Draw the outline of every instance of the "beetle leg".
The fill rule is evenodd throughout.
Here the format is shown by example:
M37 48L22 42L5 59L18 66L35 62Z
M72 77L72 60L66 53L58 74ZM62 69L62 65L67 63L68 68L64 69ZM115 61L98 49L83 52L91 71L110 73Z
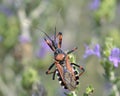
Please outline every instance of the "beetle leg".
M59 40L58 43L58 48L61 48L62 42L62 33L60 31L57 36Z
M53 74L53 80L55 80L56 69Z
M53 52L55 49L50 42L50 41L45 38L44 39L45 41L51 49Z
M71 65L74 65L82 70L82 72L78 75L81 76L85 71L85 69L81 66L74 63L71 63Z
M50 74L55 72L50 72L50 71L55 64L54 62L52 65L51 63L51 65L46 72L46 74Z
M73 73L72 66L71 68L69 57L67 54L65 62L67 70L68 70Z
M77 47L76 47L71 50L66 53L69 54L75 51L76 49L77 51Z

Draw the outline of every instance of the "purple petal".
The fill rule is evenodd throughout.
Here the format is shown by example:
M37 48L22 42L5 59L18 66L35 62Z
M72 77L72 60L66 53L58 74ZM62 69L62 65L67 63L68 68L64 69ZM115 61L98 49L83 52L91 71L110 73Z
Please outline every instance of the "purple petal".
M50 49L46 43L44 42L46 41L43 41L39 40L39 43L38 43L40 47L37 52L36 54L38 58L44 58L48 51L50 51Z
M109 57L109 61L113 62L111 61L115 60L110 56Z
M114 60L113 63L114 63L114 67L118 67L118 62L119 64L118 60Z
M96 44L94 48L94 51L97 52L100 50L100 45L98 44Z
M83 58L86 58L91 55L96 55L97 57L101 57L100 52L100 48L99 44L95 44L97 45L93 46L93 48L88 47L90 46L85 45L85 55L84 53Z
M91 50L86 50L84 55L82 56L85 58L87 58L89 56L94 54L95 53Z
M111 51L110 55L108 59L109 59L109 61L113 62L114 66L117 67L118 67L118 63L120 63L120 49L118 48L113 48Z
M94 1L90 4L90 8L93 10L99 9L98 8L100 5L100 0L92 0Z
M95 55L98 57L101 57L100 52L100 45L98 44L97 43L93 50Z
M37 57L42 58L44 58L46 53L46 50L43 48L42 48L38 50L37 53Z

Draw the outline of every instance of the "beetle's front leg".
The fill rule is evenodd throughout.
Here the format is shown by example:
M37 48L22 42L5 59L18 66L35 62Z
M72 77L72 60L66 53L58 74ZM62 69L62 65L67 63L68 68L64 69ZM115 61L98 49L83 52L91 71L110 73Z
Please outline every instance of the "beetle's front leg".
M46 74L51 74L55 72L50 72L51 68L52 69L55 64L54 62L53 65L52 63L46 72Z
M69 54L75 51L76 49L77 51L77 47L76 47L71 50L66 53Z

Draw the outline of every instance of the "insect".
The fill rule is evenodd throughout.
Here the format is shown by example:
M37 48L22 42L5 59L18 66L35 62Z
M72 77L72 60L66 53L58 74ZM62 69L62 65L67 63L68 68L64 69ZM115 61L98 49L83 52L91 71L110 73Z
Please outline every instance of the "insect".
M69 54L75 51L76 49L77 51L77 47L76 47L69 51L65 53L61 48L62 42L62 36L63 38L62 32L59 32L56 36L56 29L55 27L55 32L53 41L44 31L42 32L46 35L47 39L45 37L44 39L47 44L51 49L54 53L54 60L55 60L53 64L52 63L46 72L46 74L53 74L53 78L51 79L55 80L55 76L57 73L57 77L59 81L59 82L64 89L67 89L71 91L75 90L75 89L79 83L79 78L84 72L85 71L83 67L71 62L70 61ZM56 66L56 69L52 72L51 73L51 69L54 67L52 66ZM83 71L80 73L76 70L77 68L75 67L77 67L81 70ZM58 39L58 42L55 40Z

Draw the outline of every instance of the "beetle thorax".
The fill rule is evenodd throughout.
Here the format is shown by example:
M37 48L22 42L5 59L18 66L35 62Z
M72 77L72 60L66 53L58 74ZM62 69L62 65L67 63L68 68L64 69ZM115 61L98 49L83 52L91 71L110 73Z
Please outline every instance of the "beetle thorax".
M59 61L63 61L65 58L65 53L59 48L57 48L54 53L55 60Z

